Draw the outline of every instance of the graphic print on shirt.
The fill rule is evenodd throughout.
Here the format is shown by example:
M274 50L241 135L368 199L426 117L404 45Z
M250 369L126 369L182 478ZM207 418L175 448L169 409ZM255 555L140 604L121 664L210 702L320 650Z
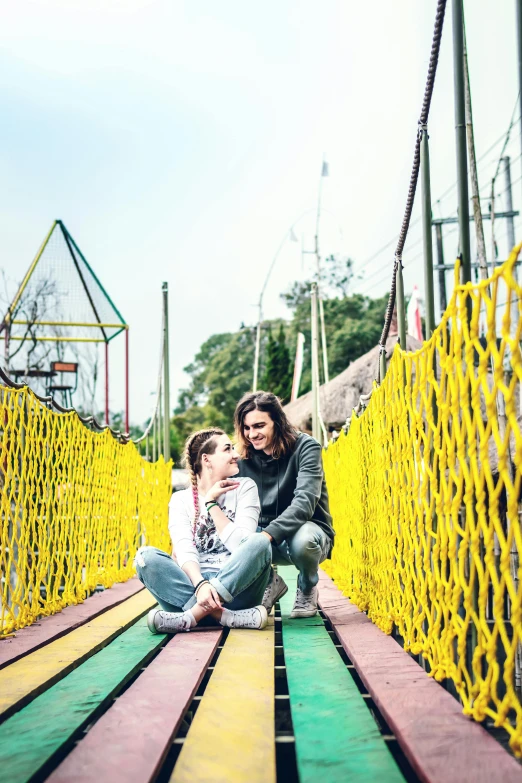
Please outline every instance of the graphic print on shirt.
M198 523L194 532L194 536L195 544L199 554L204 556L205 563L209 566L220 562L224 553L225 554L229 552L222 542L217 531L215 524L209 513L200 513ZM230 521L234 521L235 515L232 509L220 508Z

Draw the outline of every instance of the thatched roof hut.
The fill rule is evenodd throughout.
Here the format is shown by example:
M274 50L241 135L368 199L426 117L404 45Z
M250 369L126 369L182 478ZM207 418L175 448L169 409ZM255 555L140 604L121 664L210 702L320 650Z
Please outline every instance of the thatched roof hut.
M348 368L330 381L320 387L320 405L322 418L328 427L338 429L342 427L358 403L361 395L367 394L371 391L376 376L379 358L379 347L377 346L350 364ZM310 391L293 402L286 405L284 409L291 423L302 431L311 432L312 400ZM386 344L386 354L388 360L391 356L398 339L397 334L391 334ZM407 339L407 350L417 350L423 344L408 334Z

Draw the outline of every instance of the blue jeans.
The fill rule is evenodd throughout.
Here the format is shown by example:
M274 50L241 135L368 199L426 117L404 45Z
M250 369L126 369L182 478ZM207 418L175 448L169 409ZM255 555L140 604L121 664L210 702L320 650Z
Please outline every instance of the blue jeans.
M295 534L278 545L273 544L273 564L278 565L294 564L299 571L298 582L299 588L306 594L310 593L319 580L318 570L319 564L329 557L331 546L331 540L316 523L310 521L303 524Z
M252 534L242 542L219 571L202 569L202 575L207 578L222 598L226 608L233 610L253 607L260 604L271 574L271 563L272 549L269 539L264 535ZM194 586L187 575L173 559L170 555L154 547L144 546L139 549L136 555L135 562L138 578L152 594L163 610L171 612L181 612L192 608L196 603Z

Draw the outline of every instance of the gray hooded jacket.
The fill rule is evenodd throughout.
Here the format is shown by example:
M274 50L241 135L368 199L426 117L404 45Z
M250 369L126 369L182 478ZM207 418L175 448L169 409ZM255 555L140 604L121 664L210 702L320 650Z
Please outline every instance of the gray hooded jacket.
M240 476L253 478L258 487L261 506L260 527L272 536L277 545L294 534L304 522L313 521L323 530L333 543L334 533L329 507L328 496L322 462L322 448L315 439L304 433L299 433L293 451L288 455L275 459L261 451L250 450L249 458L239 461Z

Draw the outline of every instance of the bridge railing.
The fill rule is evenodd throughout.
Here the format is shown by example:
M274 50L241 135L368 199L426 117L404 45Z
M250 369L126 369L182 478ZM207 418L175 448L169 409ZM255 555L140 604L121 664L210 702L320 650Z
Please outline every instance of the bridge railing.
M522 627L520 569L522 538L520 511L522 473L521 386L522 288L515 278L515 263L520 246L490 280L456 286L449 305L431 339L419 351L408 353L396 348L382 384L375 387L367 410L351 419L349 430L324 452L324 462L337 536L332 558L324 567L345 594L385 632L399 635L406 649L423 657L428 670L437 680L451 681L466 713L480 722L488 717L508 731L513 751L522 756Z
M0 385L0 638L66 606L80 602L98 586L108 587L133 575L133 558L138 546L148 542L168 550L168 503L171 492L171 463L165 463L162 456L155 464L144 460L133 443L106 427L101 432L94 421L82 420L75 411L57 412L28 388L14 385Z

